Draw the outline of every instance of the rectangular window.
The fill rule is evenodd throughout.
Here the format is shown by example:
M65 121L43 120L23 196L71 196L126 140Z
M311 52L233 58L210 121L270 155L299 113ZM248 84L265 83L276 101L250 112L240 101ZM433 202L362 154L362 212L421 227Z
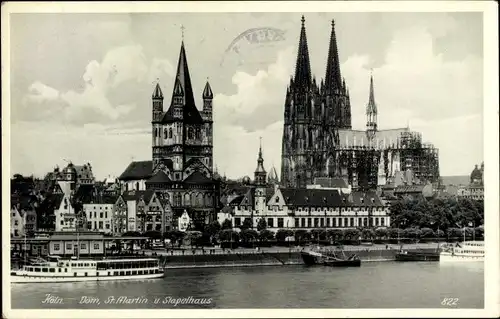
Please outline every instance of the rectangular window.
M301 218L301 222L300 227L306 227L306 223L305 218Z
M103 229L103 221L99 221L99 229Z
M274 218L268 218L268 227L273 228L274 226Z
M106 220L108 217L108 212L106 210L105 215Z
M307 218L307 227L312 227L312 218Z
M86 243L81 243L81 249L85 250L86 248Z
M299 218L295 218L294 222L296 222L294 224L296 228L299 227L300 227L300 219Z
M314 218L314 227L318 227L319 225L319 219L318 218Z
M55 243L53 247L55 251L56 250L60 250L60 244L59 243Z
M324 218L320 218L320 227L324 227Z
M327 225L325 226L330 227L330 218L326 218L326 221Z
M99 243L94 243L94 249L97 250L99 249Z
M354 218L350 218L350 226L353 227L354 227Z
M100 212L100 218L102 219L104 215L103 212Z
M237 217L239 218L235 218L235 226L238 227L240 226L241 222L241 218Z
M381 226L384 226L385 224L385 218L381 218Z
M342 222L342 218L339 218L338 221L338 227L343 227Z
M284 222L283 218L278 218L278 226L279 228L283 228L284 226Z
M72 248L72 244L71 243L67 243L66 246L66 250L71 250Z

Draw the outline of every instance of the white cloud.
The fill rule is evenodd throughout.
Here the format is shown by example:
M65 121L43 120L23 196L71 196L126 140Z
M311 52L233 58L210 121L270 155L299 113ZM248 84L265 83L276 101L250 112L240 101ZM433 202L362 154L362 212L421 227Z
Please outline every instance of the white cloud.
M375 93L379 114L379 125L381 129L407 126L422 133L424 141L433 143L440 150L441 175L468 174L472 166L482 160L482 119L480 115L482 111L482 60L470 56L461 61L444 61L440 55L434 54L432 38L425 27L410 26L396 33L386 55L386 63L381 67L374 70L375 86ZM233 81L238 87L237 93L229 96L218 94L214 102L216 109L215 147L216 161L222 166L232 167L228 170L228 175L234 177L252 174L256 161L250 154L256 153L259 136L266 136L266 149L271 150L265 154L266 163L274 162L278 170L281 162L281 149L282 119L285 90L289 76L293 72L294 56L292 51L282 51L276 63L270 66L266 72L262 70L253 75L240 72L235 74ZM366 67L371 61L368 55L352 55L341 66L342 72L350 89L353 124L354 128L365 129L365 109L369 92L369 71ZM275 114L281 114L279 121L255 132L249 132L222 124L240 117L252 118L252 112L259 111L259 105L270 105L278 110ZM260 117L267 117L267 113L261 113ZM310 56L314 60L314 51Z
M441 175L469 174L475 163L482 161L482 60L471 56L459 61L447 61L433 52L433 41L426 28L411 25L396 33L386 53L385 64L374 70L376 99L379 111L379 125L380 129L406 126L409 119L411 128L422 132L424 140L434 143L440 150ZM235 72L231 80L237 89L235 95L216 94L214 101L214 159L221 172L226 172L229 177L254 176L260 136L262 137L266 171L273 163L280 172L283 109L286 87L295 67L295 46L278 53L274 63L256 73ZM62 122L78 119L84 124L95 118L103 117L105 122L127 113L150 112L150 108L143 106L149 102L151 83L159 77L163 85L172 83L171 78L175 70L168 60L160 58L147 59L139 45L117 47L107 53L101 62L93 61L88 64L83 76L86 83L82 92L71 91L63 93L40 82L33 83L25 101L33 104L33 112L47 118L60 117ZM19 123L12 125L12 136L16 143L12 143L12 171L24 173L35 172L41 174L64 158L72 159L74 163L90 161L99 177L121 173L133 157L137 160L151 158L149 123L135 123L139 128L127 127L124 123L75 127L40 122L36 123ZM368 99L370 55L351 55L340 67L350 89L354 128L364 128L366 103ZM118 95L130 94L129 99L111 102L110 91L127 83L138 83L131 92L119 91ZM310 46L311 63L318 65L322 72L316 75L318 80L324 75L324 60L316 58L325 52L314 52ZM26 149L43 150L35 159L24 155ZM135 91L144 88L148 91L141 96Z
M29 92L27 98L35 102L41 102L55 100L59 97L59 91L42 83L37 81L37 82L33 83L29 88Z

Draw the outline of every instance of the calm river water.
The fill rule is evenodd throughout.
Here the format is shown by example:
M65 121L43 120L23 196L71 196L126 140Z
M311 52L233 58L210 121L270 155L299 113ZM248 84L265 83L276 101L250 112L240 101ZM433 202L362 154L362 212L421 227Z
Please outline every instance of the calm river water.
M111 308L115 309L132 308L336 308L443 308L441 304L444 298L455 298L451 307L466 308L484 308L484 263L455 264L447 265L436 262L405 263L389 262L364 262L360 268L339 268L298 266L243 268L192 269L169 270L165 278L152 280L45 284L12 284L12 308L91 308L96 309ZM61 298L58 304L43 303L47 294ZM174 302L179 298L186 298L175 306ZM98 303L82 303L91 299ZM116 302L120 296L126 296L120 302ZM115 298L115 302L105 303L111 298ZM181 304L189 299L192 304ZM157 304L153 303L155 298L161 301ZM129 304L132 298L137 298Z

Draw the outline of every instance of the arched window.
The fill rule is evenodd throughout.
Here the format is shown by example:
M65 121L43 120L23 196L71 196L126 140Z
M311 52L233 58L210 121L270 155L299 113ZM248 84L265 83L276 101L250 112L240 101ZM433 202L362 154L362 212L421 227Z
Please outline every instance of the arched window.
M164 137L166 140L168 135L167 134L167 128L165 128L164 131Z
M188 128L188 139L194 139L194 135L193 128L189 127L191 128Z
M203 195L202 193L198 193L197 200L197 205L198 207L202 207L204 203L203 202Z
M138 190L139 190L139 182L136 182L135 185L135 189Z
M154 128L153 132L153 136L156 137L157 137L158 134L157 129L158 128Z
M184 206L191 206L191 197L189 193L186 193L184 196Z
M171 138L173 137L173 132L172 128L169 129L169 133L168 137Z
M212 205L212 198L211 194L207 194L205 197L205 206L207 206L208 207Z

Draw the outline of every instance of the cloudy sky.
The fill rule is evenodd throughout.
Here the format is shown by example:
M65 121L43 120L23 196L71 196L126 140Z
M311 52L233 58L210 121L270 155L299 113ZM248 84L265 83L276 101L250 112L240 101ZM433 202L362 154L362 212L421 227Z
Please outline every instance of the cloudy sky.
M300 26L300 13L215 13L53 14L11 14L11 173L42 175L68 159L77 164L91 163L98 179L120 174L132 160L151 160L151 93L158 78L166 97L165 105L169 105L181 40L181 25L184 29L184 41L197 104L200 109L202 88L208 77L214 92L214 160L219 169L229 177L252 176L255 167L260 135L263 141L265 165L268 170L274 164L279 173L284 99L287 83L294 70ZM380 128L409 127L422 133L424 141L433 142L440 150L441 175L461 175L470 173L474 165L483 161L482 109L483 101L483 37L481 13L306 13L305 17L312 69L318 81L324 77L331 19L335 19L342 73L350 89L354 128L363 129L365 121L364 109L368 99L370 69L373 69ZM283 35L269 42L252 41L263 27Z

